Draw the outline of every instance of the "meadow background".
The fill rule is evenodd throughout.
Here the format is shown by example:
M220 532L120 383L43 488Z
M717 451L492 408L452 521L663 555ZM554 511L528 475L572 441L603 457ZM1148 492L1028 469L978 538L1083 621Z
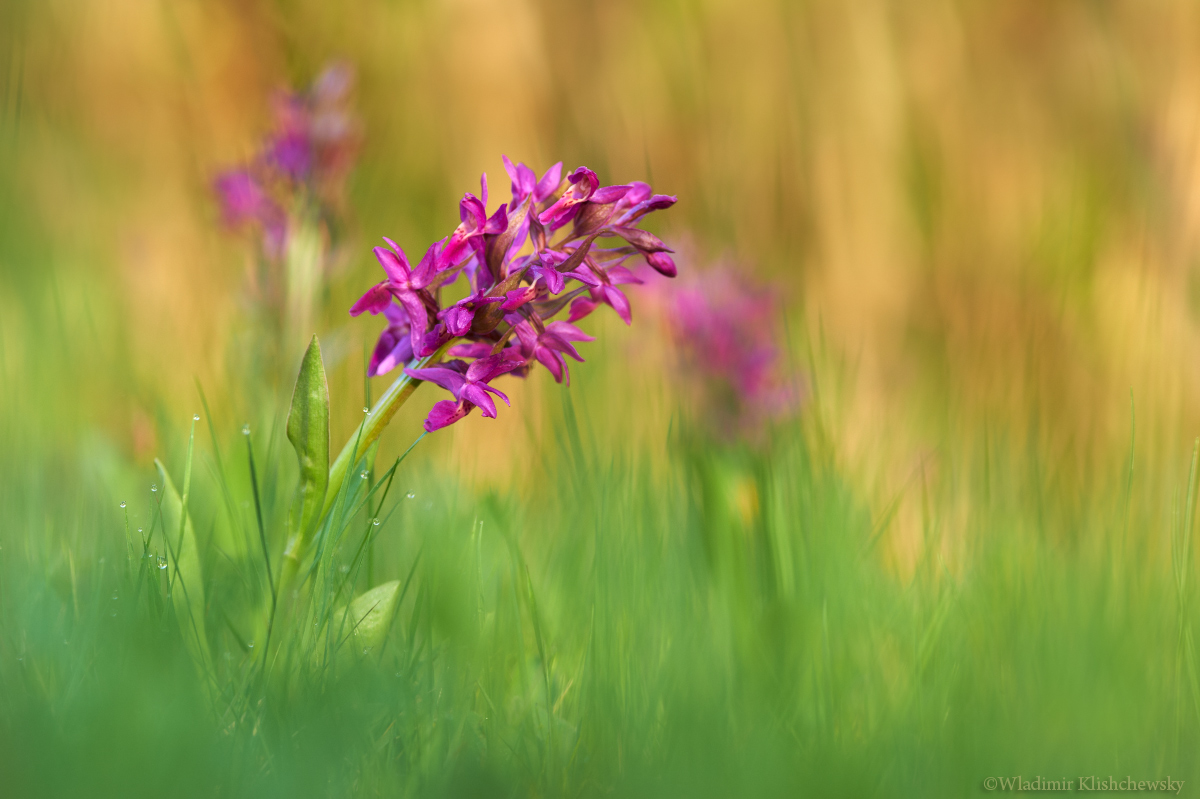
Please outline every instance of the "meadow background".
M1200 698L1193 635L1195 440L1200 427L1200 9L1184 2L852 2L773 0L364 0L354 3L10 0L0 7L0 779L7 795L619 795L974 796L988 776L1183 778L1195 790ZM514 408L427 437L401 465L369 572L354 572L357 593L384 579L411 579L386 654L263 687L245 633L262 614L263 587L244 535L251 519L241 427L252 422L276 555L295 467L280 431L288 393L244 370L252 245L223 229L210 184L217 171L250 155L270 124L267 100L276 87L304 85L333 57L353 64L365 141L348 189L348 218L317 324L329 371L335 449L362 419L364 353L380 324L345 311L379 272L369 249L385 234L416 252L457 225L456 203L486 169L503 200L502 152L540 168L589 164L606 183L643 179L680 198L655 231L681 248L680 273L720 260L773 289L787 308L780 356L806 388L799 412L740 443L704 435L651 299L632 291L634 326L600 314L569 391L540 374L510 388ZM134 600L125 564L125 527L151 524L155 456L181 479L193 413L203 413L198 383L210 407L197 426L192 508L203 555L213 675L201 679L170 617ZM434 390L422 388L384 435L378 463L389 464L415 440Z

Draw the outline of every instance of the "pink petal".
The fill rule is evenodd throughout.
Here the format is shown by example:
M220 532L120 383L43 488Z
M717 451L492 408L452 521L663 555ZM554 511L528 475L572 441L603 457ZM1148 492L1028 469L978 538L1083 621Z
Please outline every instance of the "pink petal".
M675 277L677 274L677 267L671 256L664 252L646 254L645 258L646 262L653 268L661 274L667 277Z
M449 391L458 399L466 380L463 375L455 370L440 366L415 369L406 368L404 373L415 379L431 382Z
M506 204L501 204L495 213L487 221L483 228L484 233L495 235L506 231L508 226L507 209Z
M496 418L496 410L495 403L479 383L469 383L464 386L462 393L462 399L472 403L480 407L481 413L484 417L491 418Z
M411 282L414 287L421 288L429 286L435 279L437 263L437 252L442 242L435 242L425 253L412 276Z
M444 320L447 329L453 336L461 336L466 334L469 330L475 315L475 310L464 306L460 304L447 309L445 313Z
M561 356L554 352L544 347L539 347L536 352L536 358L554 377L557 383L562 383L564 365Z
M476 384L483 389L483 390L500 398L504 401L506 405L511 406L509 399L504 393L493 387L484 383Z
M547 170L546 172L538 182L534 190L535 197L539 202L551 196L558 187L561 182L562 161L560 161Z
M628 300L622 292L614 287L605 285L602 289L605 297L605 301L615 310L620 317L627 325L631 325L631 312Z
M568 322L557 320L551 322L546 325L547 330L567 341L578 341L589 342L597 340Z
M597 304L595 301L589 298L579 297L572 302L567 322L572 323L588 316L595 308Z
M537 289L533 286L526 286L506 293L504 302L501 306L502 310L507 311L513 311L534 299L537 295Z
M458 421L467 416L474 407L471 403L458 403L447 400L443 400L434 404L424 424L424 428L428 433L445 427Z
M391 327L383 331L378 341L369 365L368 372L369 376L377 376L388 373L402 363L406 363L414 357L411 342L407 330L397 331Z
M397 252L381 247L375 247L373 251L388 277L390 281L398 286L406 286L411 276L411 269L406 256L402 250L396 247Z
M456 358L471 358L476 359L486 357L491 354L492 345L487 342L471 342L454 346L449 349L447 354Z
M386 310L391 303L392 295L388 287L388 283L384 282L370 288L351 308L349 312L351 316L358 316L365 312L377 314Z
M625 185L605 187L596 191L589 197L590 202L600 205L616 202L628 192L630 187Z

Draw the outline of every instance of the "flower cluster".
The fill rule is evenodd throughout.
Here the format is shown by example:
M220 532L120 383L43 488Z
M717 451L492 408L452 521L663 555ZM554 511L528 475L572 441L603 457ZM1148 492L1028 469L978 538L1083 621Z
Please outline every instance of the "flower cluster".
M314 198L323 211L339 202L344 179L353 164L359 141L358 122L348 109L348 101L354 78L353 69L339 63L328 66L305 92L279 92L273 99L274 128L251 162L220 173L213 182L226 224L233 228L256 227L261 232L263 253L273 261L283 256L289 232L289 216L297 200Z
M670 294L665 303L666 318L682 362L682 369L698 386L709 417L722 434L747 434L761 427L762 421L785 414L796 406L800 396L799 388L782 374L779 361L777 291L758 286L724 268L717 268L695 275L693 281Z
M676 197L656 194L644 182L602 187L594 171L581 166L564 179L559 162L539 178L527 165L503 160L511 182L512 199L489 214L487 175L482 177L480 197L467 193L460 203L460 225L447 237L434 243L414 267L402 249L389 239L373 251L387 276L349 309L352 316L383 313L389 323L380 337L369 366L371 376L384 374L414 358L427 357L446 350L453 359L435 366L405 369L412 378L433 382L450 392L454 399L437 402L424 425L430 432L462 419L478 406L484 417L496 417L495 395L507 403L509 399L489 383L503 374L525 375L536 362L545 366L558 382L570 382L566 359L582 360L573 343L594 340L573 325L601 305L609 305L627 325L632 321L629 301L619 286L642 282L624 265L632 257L639 257L660 273L672 278L677 272L670 249L654 235L637 227L648 213L674 205ZM466 297L444 306L441 293L464 275L468 285ZM620 239L614 246L597 246L597 239ZM567 320L551 320L565 309Z

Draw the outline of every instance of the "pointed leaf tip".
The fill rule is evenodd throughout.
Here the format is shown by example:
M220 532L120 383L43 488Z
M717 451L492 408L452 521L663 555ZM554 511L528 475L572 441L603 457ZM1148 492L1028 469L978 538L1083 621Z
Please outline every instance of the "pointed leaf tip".
M329 469L329 410L328 387L318 338L314 335L302 361L294 390L285 433L296 451L300 474L289 522L289 538L288 551L295 557L300 557L323 504L328 483Z

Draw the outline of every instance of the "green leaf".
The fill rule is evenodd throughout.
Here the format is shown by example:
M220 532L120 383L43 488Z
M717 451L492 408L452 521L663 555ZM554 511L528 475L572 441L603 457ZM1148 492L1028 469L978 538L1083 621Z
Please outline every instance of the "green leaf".
M163 490L160 508L167 551L168 578L171 586L170 597L185 640L194 657L207 666L212 663L205 630L204 613L205 606L203 581L199 554L192 522L183 500L162 463L156 458L155 462Z
M373 648L383 642L391 626L400 592L399 580L385 583L367 591L352 601L348 607L335 612L333 616L340 628L341 635L353 641L352 651Z
M295 449L299 465L299 480L289 516L289 540L284 555L287 562L285 566L293 574L304 556L324 503L329 480L329 435L328 422L329 410L328 389L318 339L314 336L304 356L294 391L286 429L287 437Z

